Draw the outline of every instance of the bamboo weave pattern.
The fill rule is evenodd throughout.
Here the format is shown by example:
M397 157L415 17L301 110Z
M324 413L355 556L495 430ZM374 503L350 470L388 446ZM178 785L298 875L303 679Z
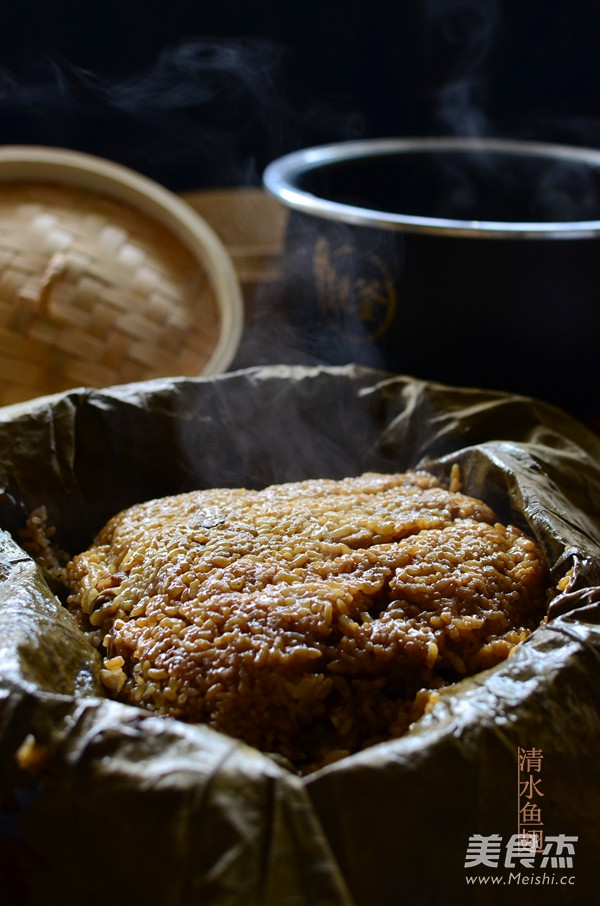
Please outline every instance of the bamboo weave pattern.
M96 387L173 375L195 375L201 373L219 338L220 318L215 292L199 260L165 226L121 202L85 189L29 182L21 185L3 185L0 190L0 406L82 385Z

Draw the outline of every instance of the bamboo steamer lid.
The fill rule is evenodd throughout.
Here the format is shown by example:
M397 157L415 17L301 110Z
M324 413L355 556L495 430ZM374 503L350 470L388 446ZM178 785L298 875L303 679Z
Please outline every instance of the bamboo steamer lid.
M80 152L31 146L0 146L0 406L80 386L100 387L160 377L207 375L223 372L234 357L241 336L243 315L241 291L230 256L212 229L188 204L156 183L120 165Z

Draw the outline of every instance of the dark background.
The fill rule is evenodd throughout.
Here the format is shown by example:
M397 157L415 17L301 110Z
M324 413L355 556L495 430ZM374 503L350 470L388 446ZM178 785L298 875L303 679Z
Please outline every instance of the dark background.
M98 2L15 0L0 3L0 143L31 143L61 146L96 153L130 166L176 190L214 186L257 185L266 162L293 148L334 140L390 135L474 134L523 137L600 147L600 3L596 0L336 0L253 0L216 0L195 2L147 0L105 0Z

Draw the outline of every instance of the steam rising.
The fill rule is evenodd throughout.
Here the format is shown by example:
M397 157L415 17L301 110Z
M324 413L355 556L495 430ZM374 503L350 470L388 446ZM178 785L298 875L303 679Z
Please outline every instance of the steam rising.
M106 77L63 60L45 58L36 61L17 74L0 68L0 113L4 122L0 141L64 146L105 156L145 173L177 191L208 186L258 185L265 165L280 154L313 140L339 140L359 134L363 126L360 113L340 102L309 97L295 86L290 72L292 55L287 47L267 38L198 38L184 41L164 49L149 69L121 77Z
M0 68L0 138L1 142L58 145L98 154L132 167L176 191L216 187L259 185L265 164L290 150L314 144L360 137L367 132L367 119L358 106L337 97L312 97L293 79L293 55L289 48L268 38L201 38L188 39L164 49L147 69L132 74L106 76L60 59L45 58L33 62L18 73ZM367 299L371 307L383 294L381 273L368 270L366 277L359 267L360 256L375 260L381 250L370 248L365 232L361 242L341 236L326 252L328 306L315 313L307 308L301 292L308 275L311 294L315 267L314 239L318 228L307 223L306 243L286 251L288 293L285 299L263 287L257 287L247 318L245 345L235 364L239 366L276 362L337 364L352 360L380 367L388 361L365 327L365 335L356 337L360 324L349 323L347 299ZM424 131L475 137L505 133L494 118L489 101L495 53L504 34L500 0L422 0L418 27L428 65L430 109L423 114L430 124ZM587 184L584 171L573 168L540 173L539 190L527 215L532 219L576 219L598 213L599 186ZM442 207L437 215L479 219L522 219L522 208L515 203L514 214L491 217L489 209L479 212L477 188L488 185L486 171L475 181L472 174L453 168L436 200ZM562 132L557 136L558 124L537 118L537 137L600 141L600 124L582 116L561 119ZM393 279L403 270L403 249L394 248ZM536 121L530 116L521 137L535 137ZM329 322L337 316L343 329L338 338ZM495 197L503 201L512 197L504 184ZM400 115L406 99L391 95ZM390 85L380 85L381 95L388 96Z
M487 88L486 65L499 27L500 15L498 0L426 0L424 8L426 39L431 57L441 69L438 79L439 83L434 119L443 127L443 131L466 136L479 136L490 132L485 112Z

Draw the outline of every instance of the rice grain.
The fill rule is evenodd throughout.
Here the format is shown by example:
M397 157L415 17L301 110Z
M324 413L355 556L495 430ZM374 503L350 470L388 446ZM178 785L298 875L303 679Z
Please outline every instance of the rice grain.
M546 611L550 576L543 552L534 540L515 527L502 525L487 504L459 492L459 472L452 470L452 491L426 472L364 475L341 480L321 479L272 486L263 490L208 489L137 504L109 521L88 550L74 557L67 566L68 604L85 632L101 627L105 660L102 677L110 694L158 713L209 725L267 752L277 753L305 771L374 743L404 733L439 689L463 677L499 663L532 631Z

